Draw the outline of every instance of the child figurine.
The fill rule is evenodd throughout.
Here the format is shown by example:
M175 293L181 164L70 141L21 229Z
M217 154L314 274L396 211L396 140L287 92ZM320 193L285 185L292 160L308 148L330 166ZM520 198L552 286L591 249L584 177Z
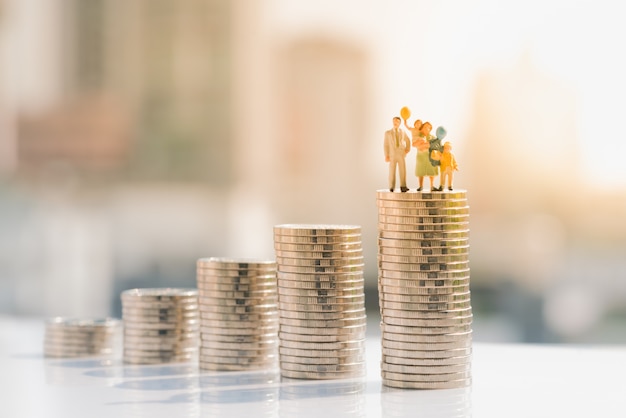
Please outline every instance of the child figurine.
M430 134L432 126L429 122L424 122L419 130L419 134L413 137L413 146L417 148L416 165L415 173L418 178L419 184L417 191L422 191L424 179L424 176L429 176L431 191L436 190L434 186L434 176L439 175L438 167L433 165L430 160L430 142L436 138Z
M453 181L453 172L458 170L458 166L454 156L451 152L452 148L450 142L445 142L443 146L443 152L441 153L440 164L440 186L438 190L442 192L447 176L447 184L448 190L452 191L453 189L452 185Z
M429 159L432 165L439 169L440 163L441 153L443 150L442 143L441 141L446 137L447 133L444 127L441 126L436 129L436 136L432 137L429 141ZM431 189L434 191L443 191L443 183L440 183L439 187Z

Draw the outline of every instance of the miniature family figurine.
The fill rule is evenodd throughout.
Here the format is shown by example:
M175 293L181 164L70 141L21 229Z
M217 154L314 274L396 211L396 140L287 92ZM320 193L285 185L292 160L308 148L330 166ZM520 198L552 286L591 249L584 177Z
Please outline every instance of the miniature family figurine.
M451 152L452 148L450 142L441 143L447 133L444 127L438 127L435 136L431 134L432 126L431 122L423 122L419 119L414 121L413 128L408 125L407 120L410 116L409 108L403 107L401 113L405 126L411 133L411 142L405 132L400 128L401 118L397 116L393 118L393 128L385 132L384 143L385 161L389 163L389 191L394 192L396 181L396 171L399 171L401 193L409 190L406 184L406 168L405 157L410 151L411 145L417 149L415 173L418 179L419 185L416 191L422 191L424 184L424 177L428 177L431 191L443 191L446 184L449 191L453 189L453 173L459 169L454 156ZM434 187L434 177L440 175L440 182L439 187Z

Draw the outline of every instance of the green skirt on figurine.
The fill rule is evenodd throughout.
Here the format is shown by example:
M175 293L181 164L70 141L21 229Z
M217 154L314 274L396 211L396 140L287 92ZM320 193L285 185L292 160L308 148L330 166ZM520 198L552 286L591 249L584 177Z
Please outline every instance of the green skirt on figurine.
M435 176L439 174L438 167L431 164L429 157L429 150L423 151L417 151L415 174L417 177L428 176Z

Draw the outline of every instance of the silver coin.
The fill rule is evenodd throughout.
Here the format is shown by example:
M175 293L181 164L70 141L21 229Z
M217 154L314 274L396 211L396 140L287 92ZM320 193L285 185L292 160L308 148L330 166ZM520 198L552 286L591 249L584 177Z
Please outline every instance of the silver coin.
M216 363L210 363L199 361L199 368L204 370L213 371L245 371L263 369L270 368L275 362L256 363L242 364L231 364L218 362Z
M384 300L393 302L408 303L425 303L448 302L457 302L461 301L465 302L470 300L470 292L457 293L448 295L416 295L396 294L385 292L380 292L380 300Z
M309 245L301 244L288 244L275 242L274 245L275 255L283 257L289 257L296 258L300 257L315 258L334 258L360 256L362 255L362 246L361 242L345 244L313 244Z
M440 352L454 350L471 347L473 339L469 338L464 341L455 341L444 343L417 343L411 344L412 350L403 350L383 347L383 355L406 359L399 364L412 364L413 359L416 355L420 355L424 356L424 351L433 352ZM395 356L390 352L399 353L408 352L411 357L405 356ZM441 354L434 354L435 356L439 356ZM399 359L395 362L401 361Z
M284 362L282 356L280 359L280 366L281 370L285 370L301 372L307 372L324 373L329 372L334 373L357 372L363 371L365 367L365 362L361 361L361 362L337 364L328 364L316 365L293 363L285 361Z
M361 233L361 227L357 225L340 225L318 224L283 224L274 226L274 235L301 235L310 236L340 235L347 234L351 235Z
M131 304L123 304L122 308L123 312L134 315L141 316L157 316L161 315L168 316L175 316L184 317L197 315L197 298L194 304L185 305L167 308L161 308L149 306L150 307L136 307Z
M326 328L320 327L295 326L280 324L280 333L291 334L287 339L294 339L293 335L302 335L323 336L321 335L336 336L340 335L345 336L354 336L355 338L363 338L366 328L366 323L338 328L338 327L333 328L331 327Z
M124 349L135 350L158 351L164 351L166 350L178 352L179 350L183 350L189 348L196 348L200 345L197 341L193 344L189 343L188 344L182 343L178 344L178 343L126 343L124 345Z
M413 311L446 311L471 308L471 301L444 302L422 303L418 303L392 302L384 299L379 302L379 306L385 310L389 309Z
M285 296L316 297L340 297L359 296L364 294L364 289L362 285L358 287L350 287L341 289L303 289L287 287L278 287L278 293L280 297Z
M158 356L152 356L148 357L142 356L124 355L123 359L124 363L128 364L145 365L153 364L176 363L190 363L195 361L197 357L197 353L193 354L174 354Z
M410 234L412 238L402 238L384 237L387 233L379 234L378 239L378 248L398 248L424 251L425 253L429 251L438 251L443 252L447 248L451 249L469 246L469 235L466 233L460 234L456 233L450 234L445 233L415 232Z
M192 302L186 303L160 302L153 302L146 300L147 301L140 300L142 301L122 301L122 308L133 309L143 309L166 310L176 311L191 310L196 309L198 305L197 298L196 296Z
M388 247L383 245L378 247L378 255L391 256L418 257L439 257L462 256L469 257L469 245L459 246L460 247L426 248L414 248Z
M276 346L270 346L270 347L247 349L225 349L202 347L199 358L206 361L210 361L215 358L239 358L243 361L253 359L251 360L257 359L261 360L267 357L275 357L277 354Z
M197 331L190 331L182 329L144 329L140 328L136 329L125 327L123 332L124 336L144 336L148 337L165 336L180 336L185 337L193 334L197 334Z
M309 304L304 304L290 303L279 301L278 306L281 317L289 315L284 311L295 312L312 312L316 313L335 312L351 311L360 309L364 307L364 302L349 303Z
M81 345L75 344L61 344L50 342L44 342L44 351L49 353L56 352L61 352L66 353L70 352L77 353L89 353L104 352L108 352L112 351L114 347L112 345L104 344L85 344Z
M279 332L278 337L283 341L303 343L319 343L323 344L330 343L340 343L346 341L352 341L365 338L365 330L363 330L349 334L327 335L294 334L283 332Z
M266 342L262 341L250 343L240 343L213 341L202 341L201 350L201 354L204 348L235 350L245 350L264 349L268 349L278 347L278 340L277 339Z
M396 208L380 206L378 209L378 215L401 216L444 216L467 215L471 212L469 206L464 206L452 208Z
M280 356L286 355L288 356L316 358L339 358L359 356L365 354L365 345L361 344L355 348L327 349L292 348L279 345L278 351Z
M400 318L386 315L382 318L382 323L393 326L410 327L429 327L438 328L450 326L459 326L471 324L474 316L470 313L469 315L457 317L450 319L422 319Z
M364 260L362 256L350 258L346 257L338 258L326 258L322 259L316 258L294 258L278 257L277 255L276 259L279 266L279 270L283 270L284 266L311 267L342 267L363 266Z
M309 259L336 259L362 257L363 255L362 249L338 250L320 251L308 250L288 251L279 247L275 249L275 254L277 257L288 258L294 258L298 259L302 258Z
M448 224L454 224L461 223L465 224L469 223L469 214L440 216L442 215L429 215L425 216L419 215L407 215L403 216L379 214L378 215L378 224L385 224L408 225L425 225Z
M454 279L469 279L470 269L466 267L466 269L457 270L435 271L400 271L384 269L379 269L379 280L384 278L387 279L401 279L411 281L417 281L429 279L433 281L442 281L446 282L446 280L451 283L455 281Z
M267 291L275 289L276 284L275 279L273 282L257 283L246 284L236 283L221 283L219 282L206 280L198 283L199 296L205 291L235 292L244 292Z
M45 336L53 338L66 339L88 340L109 339L121 334L122 326L114 328L110 328L105 331L84 329L64 329L66 330L58 329L45 329Z
M365 299L363 292L357 295L341 296L299 296L279 295L279 306L282 304L305 304L303 305L311 304L324 305L347 304L353 304L364 303Z
M330 342L305 342L285 340L280 340L280 347L297 349L304 350L334 350L355 349L363 348L365 343L364 339L359 339L352 341Z
M122 316L126 321L135 319L140 320L146 320L150 322L159 321L167 322L168 321L174 322L179 320L183 321L197 319L198 317L198 309L181 310L177 312L173 310L160 310L156 309L152 310L144 309L135 309L124 307L122 309Z
M454 373L436 374L415 374L399 373L389 372L382 370L380 375L385 379L389 379L401 381L430 382L441 382L452 381L470 378L471 376L471 371L458 372Z
M162 316L152 315L154 316L134 315L123 313L124 322L126 327L132 324L132 328L139 328L143 323L150 326L145 328L150 330L150 327L159 327L163 325L169 325L175 328L179 326L184 327L194 326L199 324L200 317L198 315L183 317Z
M244 269L253 268L271 268L275 267L275 261L266 259L256 259L236 258L214 257L210 257L208 258L201 258L197 260L197 265L200 266L208 265L227 266L230 268Z
M466 198L467 190L461 189L450 191L445 190L436 192L419 192L411 191L404 193L395 193L385 189L376 190L377 198L395 200L446 200L451 199Z
M224 324L220 327L250 327L246 324L253 324L272 323L278 319L278 313L277 309L262 313L224 314L225 313L205 312L201 311L201 326L211 326L211 324L217 323Z
M266 290L238 291L228 291L206 290L199 290L199 301L204 298L204 300L213 298L218 299L256 299L254 300L262 299L266 297L275 298L277 295L277 291L276 287L272 287Z
M313 357L291 356L283 354L280 355L280 362L286 362L295 364L308 365L331 365L346 364L362 362L366 360L365 353L363 352L353 356L339 357Z
M415 334L422 335L431 334L435 335L456 333L471 332L472 330L471 324L464 324L453 326L449 326L439 327L433 326L413 327L392 325L381 323L380 325L382 333L388 333L405 334L410 335Z
M379 277L378 279L378 283L381 288L388 286L396 288L411 289L413 293L422 290L426 291L431 289L436 290L438 289L445 293L449 293L452 289L465 286L469 288L470 284L470 278L468 274L466 277L452 278L422 278L414 279ZM382 272L386 274L391 272Z
M363 263L359 264L355 264L343 266L292 266L283 264L279 265L278 272L283 273L300 273L305 274L328 273L333 273L337 274L341 273L362 272L364 267Z
M470 231L468 228L446 231L418 231L396 230L391 230L378 228L377 236L379 239L409 241L431 241L431 246L435 247L446 246L446 241L467 242L470 236Z
M364 283L364 278L352 280L326 281L305 281L293 280L279 279L280 281L278 288L278 292L285 291L290 289L296 291L329 291L333 290L337 291L341 291L345 289L352 289L359 288L363 289Z
M274 339L278 334L278 324L270 326L265 326L257 328L216 328L202 327L200 330L200 335L201 339L209 339L213 336L220 336L237 338L240 337L261 337L267 335L274 335Z
M175 349L161 349L157 348L145 349L137 349L126 346L124 346L124 356L131 356L140 357L138 356L150 357L169 356L175 354L188 354L197 353L199 348L197 346L179 347Z
M201 305L199 308L202 316L202 312L208 313L237 314L258 314L275 312L277 309L277 304L272 303L270 304L264 304L241 306L228 306L206 305Z
M433 224L425 224L421 223L417 224L395 224L378 222L378 232L398 232L410 234L416 232L441 232L464 233L469 230L469 221L464 222Z
M137 288L125 290L121 294L122 301L126 299L131 300L139 299L143 300L160 301L174 301L192 298L197 295L197 291L195 289L183 288Z
M471 364L458 364L454 365L432 366L402 365L386 363L383 361L381 365L381 370L387 372L406 374L433 375L457 373L470 372L471 370Z
M185 332L197 331L199 328L199 321L191 324L167 323L140 323L132 321L127 321L125 324L125 329L142 330L177 330Z
M384 317L390 316L400 318L427 319L450 319L458 317L464 317L470 315L472 311L471 307L454 310L430 311L425 311L398 309L381 308L381 317L386 318Z
M426 334L415 334L393 333L387 331L383 331L382 336L383 340L396 342L417 343L421 344L428 343L464 342L472 338L472 330L469 331L456 333L432 335Z
M471 386L472 381L471 378L441 382L423 382L401 381L384 378L382 381L383 385L394 388L403 389L457 389Z
M469 292L470 288L469 283L464 285L453 286L443 287L445 286L429 287L421 287L413 286L415 287L403 286L390 286L380 283L379 284L379 292L400 295L411 295L434 296L445 296Z
M454 262L438 263L419 263L401 262L381 261L379 258L378 264L379 268L383 270L399 271L404 272L416 272L435 271L439 272L454 271L463 271L469 269L469 261L466 260Z
M314 235L306 236L274 234L274 241L275 245L281 245L285 244L290 245L300 245L307 246L320 244L321 245L343 245L356 244L360 245L362 241L362 236L360 232L353 234L327 235Z
M113 351L109 349L105 349L96 351L82 350L83 351L61 350L53 350L44 348L43 356L47 358L69 358L99 356L108 356L112 355Z
M170 334L142 334L130 333L127 331L133 331L125 329L123 335L124 341L135 342L173 342L180 341L199 340L199 330L174 333Z
M387 262L401 264L413 264L411 265L420 264L449 264L462 262L467 264L469 256L467 255L456 255L434 256L407 256L383 254L379 254L376 259L380 262Z
M271 364L277 362L278 356L275 352L272 354L256 355L251 357L243 356L227 356L213 355L209 356L205 355L200 355L199 358L200 363L211 364L251 365L258 364Z
M396 357L417 358L441 358L456 357L471 354L471 340L443 343L409 343L386 340L383 339L381 343L382 345L382 354Z
M275 276L276 269L262 271L252 270L217 269L209 267L199 267L195 269L197 277L210 280L214 282L236 282L236 279L252 278L259 281L259 282L271 280L273 276Z
M228 298L206 297L200 297L200 303L202 307L213 306L229 307L230 306L251 306L272 304L276 304L278 299L278 295L274 293L274 295L255 298L250 297L240 298Z
M361 305L358 309L348 310L342 310L335 312L317 312L295 311L279 311L280 318L296 319L309 320L332 320L343 319L358 318L365 315L365 308Z
M432 208L443 209L465 207L468 203L466 199L453 199L436 201L436 200L429 201L429 200L399 201L379 199L376 201L377 207L394 208L404 208L402 209L414 208L418 209L425 208Z
M277 343L278 333L276 332L272 332L267 334L247 335L222 335L215 333L205 333L201 334L201 345L205 346L206 342L228 343L265 344Z
M331 329L356 326L365 326L367 322L367 316L363 315L355 318L351 318L328 320L297 319L281 317L278 319L281 326L301 327L324 329Z
M359 280L363 280L363 270L353 272L344 272L336 273L332 272L328 273L321 272L311 273L301 273L279 272L277 274L277 282L279 286L282 286L284 282L288 280L300 282L349 282Z
M296 379L314 379L318 380L335 379L341 379L350 378L361 377L365 375L365 366L363 369L358 371L350 372L309 372L293 371L289 370L281 369L281 376Z
M395 349L387 347L383 347L382 358L385 363L412 365L415 366L439 366L455 364L470 364L472 359L472 354L471 346L462 347L444 350L409 350Z

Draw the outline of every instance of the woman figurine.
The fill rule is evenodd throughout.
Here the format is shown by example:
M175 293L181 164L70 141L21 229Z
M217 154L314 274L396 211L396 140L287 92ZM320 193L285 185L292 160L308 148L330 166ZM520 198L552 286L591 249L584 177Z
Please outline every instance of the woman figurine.
M430 143L435 137L431 135L432 125L428 122L424 122L418 130L410 130L413 133L412 144L417 150L416 165L415 173L418 178L419 184L417 191L422 191L424 179L424 176L429 176L430 184L431 191L435 190L434 183L434 177L438 175L439 173L438 167L432 165L430 158Z

